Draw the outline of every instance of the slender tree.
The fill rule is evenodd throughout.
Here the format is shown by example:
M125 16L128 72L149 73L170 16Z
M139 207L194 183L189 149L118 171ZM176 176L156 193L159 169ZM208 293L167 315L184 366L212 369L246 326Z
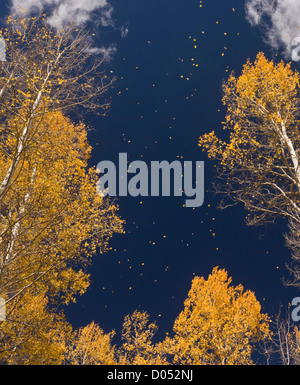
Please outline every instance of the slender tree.
M155 322L149 324L149 316L146 311L140 312L136 310L131 314L127 315L124 320L122 331L122 337L123 343L118 352L118 360L119 364L134 365L159 365L166 364L165 356L157 350L156 346L153 341L153 338L157 331L158 327Z
M66 346L65 352L64 363L70 365L116 365L115 352L115 347L111 345L112 337L113 339L115 333L113 331L107 334L94 322L93 322L88 325L77 330L73 333L73 337Z
M268 362L274 362L285 366L296 365L300 365L300 333L299 328L291 319L291 311L290 307L284 309L280 306L279 312L275 315L274 320L271 325L272 334L271 335L271 339L266 343L264 351L262 353L268 357Z
M17 175L18 166L22 163L24 154L29 150L40 122L47 113L58 111L66 113L72 111L77 113L81 110L91 110L98 113L105 111L109 107L109 103L104 97L114 79L110 80L102 71L102 61L94 59L92 52L92 44L84 30L71 26L59 31L53 31L46 23L45 16L29 18L21 15L17 17L10 16L7 20L7 27L1 32L6 42L6 61L1 62L0 69L0 113L1 121L6 124L1 128L3 138L9 131L13 133L15 140L11 149L2 148L0 152L7 156L7 163L1 174L0 193L0 204Z
M11 300L31 284L52 272L61 283L65 280L65 290L67 291L69 277L75 283L77 279L67 267L67 260L79 261L95 252L96 245L105 252L108 240L114 232L122 232L122 222L116 215L117 207L109 202L98 197L95 190L96 174L94 167L89 170L87 162L92 149L87 142L87 130L83 124L75 125L64 115L75 108L106 109L107 104L101 104L100 97L107 89L109 84L99 72L100 62L92 63L87 38L83 31L71 28L55 33L48 26L43 17L29 19L25 17L13 18L9 17L3 35L7 43L7 61L1 64L0 73L0 115L1 119L0 136L0 292L7 295L7 302ZM49 290L59 291L59 284L53 284Z
M200 137L199 144L211 159L218 161L218 173L215 191L225 197L220 207L226 207L231 204L242 203L249 212L246 220L248 224L257 225L274 221L278 216L289 220L290 231L287 240L288 245L292 247L294 259L298 261L300 256L299 250L300 224L300 178L299 155L300 142L299 121L299 75L297 71L293 71L290 64L282 62L277 64L267 59L263 53L259 53L253 64L249 61L245 64L241 75L237 77L233 72L223 86L224 95L223 102L226 108L226 116L224 124L225 134L217 136L214 131ZM296 264L291 269L295 276L293 284L299 284L299 269ZM226 130L230 135L225 135Z
M44 117L34 138L29 152L24 154L22 163L17 171L17 177L3 200L3 208L0 222L1 238L0 248L1 254L0 285L2 293L6 294L7 304L23 291L39 281L43 288L47 287L48 295L57 296L67 304L76 292L83 292L87 286L88 277L79 266L83 268L97 249L104 253L108 247L108 241L114 232L122 232L122 221L117 215L117 207L107 199L99 197L96 192L97 175L95 168L87 169L87 162L91 149L87 142L86 130L83 124L76 126L59 112ZM6 144L15 139L7 136Z
M167 337L160 347L167 355L171 355L173 364L186 365L239 365L252 364L251 355L259 341L268 339L270 334L269 327L269 319L267 315L261 313L261 307L253 292L247 291L240 285L234 287L225 270L215 267L206 281L203 277L194 277L192 285L184 304L184 309L175 321L173 329L174 333L174 338Z
M42 15L39 19L22 17L8 17L7 27L2 34L6 41L6 61L0 63L0 294L5 298L7 311L6 324L1 331L0 351L5 346L16 352L20 351L22 338L8 346L10 330L16 330L21 310L33 300L35 295L46 301L48 312L59 303L67 304L75 299L76 294L84 293L89 284L89 277L85 268L96 251L103 253L109 249L109 241L113 234L123 232L123 221L118 217L118 206L108 199L99 197L96 192L97 173L95 168L87 165L92 151L87 139L87 127L82 123L73 123L67 114L87 109L104 113L109 105L103 98L111 83L100 70L102 62L93 60L87 35L81 30L69 27L62 31L51 31ZM25 338L33 337L37 330L37 323L34 329L29 328ZM24 325L30 325L30 319L24 318Z

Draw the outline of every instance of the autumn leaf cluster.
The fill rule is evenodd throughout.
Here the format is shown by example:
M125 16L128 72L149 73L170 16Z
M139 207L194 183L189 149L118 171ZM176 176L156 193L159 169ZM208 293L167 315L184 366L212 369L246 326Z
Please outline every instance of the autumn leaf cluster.
M274 220L279 215L298 221L299 203L300 171L298 153L300 143L299 120L299 73L291 68L291 65L281 62L277 64L267 59L263 53L259 53L254 63L247 61L240 76L233 73L223 85L223 102L226 109L226 115L223 124L224 132L217 135L215 131L202 135L199 140L199 145L207 154L210 159L216 160L219 167L217 176L219 183L215 183L216 191L235 203L242 202L251 214L247 220L252 224L259 224Z
M36 323L40 320L42 316L47 326L42 328L33 339L22 344L17 354L8 355L8 362L44 363L71 365L201 365L246 365L255 364L251 356L260 343L269 341L272 334L269 327L270 318L261 312L261 307L252 291L245 291L241 285L233 286L232 281L225 270L215 267L207 279L200 277L194 278L183 309L175 321L172 332L168 333L163 341L155 341L155 335L158 329L156 322L150 322L149 316L146 311L135 311L125 317L121 332L121 346L116 346L113 342L115 331L105 333L97 323L93 322L88 325L77 330L72 330L71 326L64 320L58 317L55 324L49 325L53 320L45 311L45 303L39 302L40 314L36 314ZM46 356L39 358L46 351Z
M96 191L97 174L96 169L88 164L92 149L88 142L88 127L78 119L71 120L70 114L84 108L106 112L108 104L103 97L110 83L99 70L102 62L93 62L85 32L71 26L60 32L51 31L44 18L30 18L22 14L16 17L9 17L2 35L6 41L7 59L0 66L0 293L6 302L6 321L0 324L0 352L2 362L13 363L53 363L61 353L60 337L53 330L53 324L59 326L62 334L69 334L69 325L65 322L64 315L55 309L76 300L76 296L84 293L89 285L88 265L95 254L106 252L109 248L109 239L116 233L122 233L124 222L118 215L118 206L109 200L99 197Z
M182 310L174 323L173 330L161 341L155 341L158 327L155 322L150 322L148 313L136 311L125 317L121 334L121 346L114 345L115 331L106 332L95 322L74 331L59 307L75 301L77 296L84 293L89 285L88 267L96 253L105 253L109 248L109 241L113 235L124 231L124 221L118 216L118 206L109 199L98 196L96 192L97 171L88 164L92 149L88 142L88 129L82 121L69 118L72 113L88 109L105 113L110 105L104 97L113 82L101 70L102 60L93 62L88 39L84 31L71 26L60 32L50 30L43 15L39 18L29 18L22 15L18 17L9 17L2 33L7 46L7 60L0 65L0 293L6 302L6 321L0 323L0 363L7 364L123 365L187 364L208 365L254 364L253 353L259 344L270 339L269 317L263 313L260 304L252 291L245 291L241 285L233 286L232 280L224 269L214 268L208 278L195 277ZM229 132L229 139L219 138L214 132L201 136L199 143L211 159L219 160L223 176L227 176L224 192L236 201L241 202L253 213L252 221L257 224L279 213L292 219L294 225L300 222L300 209L298 205L300 186L298 112L299 75L283 63L275 64L259 54L254 64L247 63L240 78L232 74L224 86L224 103L227 108L225 127ZM295 357L299 354L299 333L297 329L289 338L289 346Z

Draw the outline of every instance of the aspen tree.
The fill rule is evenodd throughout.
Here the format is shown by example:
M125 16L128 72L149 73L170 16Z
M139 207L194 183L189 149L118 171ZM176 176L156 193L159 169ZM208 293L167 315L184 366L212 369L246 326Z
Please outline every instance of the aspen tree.
M273 222L279 217L286 219L289 225L289 233L286 237L287 245L291 248L294 265L289 268L295 277L290 284L299 285L300 279L300 271L298 262L300 258L300 177L299 151L300 147L300 124L299 73L291 68L291 64L282 62L277 63L267 59L263 53L259 53L253 64L248 60L239 77L232 73L228 79L223 85L223 103L226 109L225 121L223 122L224 134L220 132L218 136L215 131L202 135L199 140L199 145L207 154L209 158L218 162L218 169L217 178L214 184L215 191L225 198L219 207L224 208L241 202L248 212L246 223L250 225L257 225Z

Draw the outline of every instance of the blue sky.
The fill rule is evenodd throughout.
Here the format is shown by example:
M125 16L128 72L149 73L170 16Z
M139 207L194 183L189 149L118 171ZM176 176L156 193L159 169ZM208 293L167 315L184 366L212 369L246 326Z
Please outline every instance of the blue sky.
M205 161L205 201L202 207L194 209L185 208L183 198L175 197L119 198L120 214L127 222L125 235L114 237L111 242L112 251L104 255L96 256L90 270L92 283L87 293L66 309L67 318L77 327L95 321L106 331L113 329L120 330L124 316L136 309L147 311L160 327L159 336L171 331L173 322L181 310L194 275L207 277L215 266L225 268L235 283L255 292L265 311L277 311L280 303L286 306L298 293L293 289L286 289L280 280L283 275L287 276L285 264L290 261L289 249L285 248L282 232L287 230L285 223L256 228L245 227L244 218L246 213L242 207L230 208L224 211L217 210L219 199L211 191L215 173L214 164L208 160L197 145L199 136L212 130L220 133L224 116L221 87L232 69L238 74L249 57L252 61L260 50L269 58L278 60L287 51L284 42L276 45L270 41L270 31L275 34L278 23L269 20L264 1L247 1L261 18L250 20L245 11L245 2L238 0L163 0L120 0L97 2L103 6L98 9L96 3L77 0L69 2L69 9L63 8L63 2L47 1L27 1L29 9L36 4L48 7L51 22L58 26L66 13L70 15L77 5L81 6L78 22L82 19L90 20L90 27L95 36L95 47L115 50L110 60L104 65L107 72L117 77L116 86L110 91L112 107L107 117L86 116L86 122L94 128L89 139L94 148L91 164L95 165L102 160L118 161L119 152L126 152L130 160L168 160ZM10 12L8 5L0 11L3 18ZM288 8L293 2L284 1Z

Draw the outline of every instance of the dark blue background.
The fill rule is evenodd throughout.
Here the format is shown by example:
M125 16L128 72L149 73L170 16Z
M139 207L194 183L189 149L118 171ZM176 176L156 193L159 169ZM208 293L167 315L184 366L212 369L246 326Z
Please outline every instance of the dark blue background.
M113 4L115 9L114 17L118 26L128 25L129 33L123 39L118 29L108 28L99 30L97 45L115 43L118 51L111 62L106 64L106 69L118 78L114 88L110 91L112 108L107 117L100 118L88 115L85 120L95 129L88 135L94 149L91 164L95 165L104 159L117 162L120 151L128 153L129 160L158 160L205 161L205 201L202 207L195 209L183 208L184 198L164 197L135 198L129 197L119 198L120 214L127 222L125 235L116 235L111 242L112 251L103 255L96 256L90 269L92 283L87 292L77 302L66 309L68 320L76 327L83 326L94 320L106 331L113 329L120 331L124 316L136 309L146 310L159 326L158 339L164 338L165 332L171 332L173 323L182 308L194 275L207 277L215 265L226 269L235 283L255 292L265 311L272 315L282 303L285 307L297 294L295 289L286 289L281 282L282 275L287 276L286 263L290 261L290 252L284 245L283 232L287 230L284 223L258 228L249 228L244 224L245 210L241 207L219 211L216 207L220 199L210 192L215 170L213 162L209 161L197 145L199 136L212 130L220 134L224 112L222 104L222 83L233 69L239 74L248 57L253 60L259 51L264 51L270 59L275 56L264 43L259 30L250 26L245 19L244 2L240 0L206 0L202 2L191 0L114 0Z
M297 293L295 289L286 289L281 282L282 275L288 276L284 265L291 260L289 250L285 248L282 232L287 230L284 223L258 228L248 228L244 223L245 210L241 207L219 211L216 207L219 201L210 190L214 175L214 167L197 145L199 135L214 130L220 134L224 111L221 101L222 93L221 85L233 68L238 74L249 57L252 61L259 51L264 51L270 59L275 56L263 42L259 30L250 27L245 18L244 3L239 0L205 0L199 8L199 1L159 0L114 1L116 23L120 25L127 25L130 31L125 38L121 38L119 32L107 29L101 33L101 43L115 42L118 52L106 68L118 77L115 89L111 90L112 108L108 117L89 121L95 130L90 136L94 149L92 161L95 165L102 160L111 160L117 163L120 151L128 153L129 161L140 159L150 163L151 160L205 160L205 204L195 210L183 207L184 198L131 198L119 198L120 214L127 222L125 235L114 237L111 242L112 252L95 258L91 269L92 283L87 293L66 311L74 326L82 326L95 319L106 331L113 329L120 330L124 316L136 309L147 311L160 327L158 337L162 339L166 331L170 332L174 321L182 308L194 275L207 277L215 265L225 268L235 283L255 292L265 311L272 315L282 303L285 307ZM192 57L199 67L192 66Z

